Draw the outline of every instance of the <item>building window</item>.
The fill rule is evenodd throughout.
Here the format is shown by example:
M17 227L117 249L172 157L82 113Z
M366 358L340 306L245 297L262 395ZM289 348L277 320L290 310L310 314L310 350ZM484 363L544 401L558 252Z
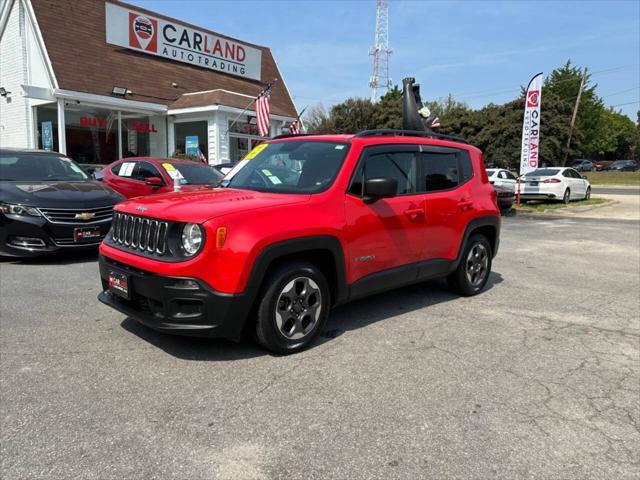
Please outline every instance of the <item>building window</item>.
M36 106L37 130L37 148L56 152L59 151L58 137L57 104Z
M122 112L122 154L123 158L141 156L150 156L150 136L158 133L155 125L149 121L149 117L126 114Z
M259 136L259 133L255 117L251 117L245 120L233 122L230 119L229 124L229 132L236 133L253 136Z
M199 151L203 154L205 158L208 158L208 125L207 121L194 121L192 122L180 122L174 124L175 132L175 142L176 150L173 155L180 154L195 155L196 158L199 158Z
M228 120L229 142L229 162L236 162L240 160L253 148L265 139L259 136L257 125L254 117L246 117L235 121Z
M65 105L65 130L67 149L67 155L79 163L84 164L108 164L118 159L119 150L118 143L118 111L92 107L68 101Z

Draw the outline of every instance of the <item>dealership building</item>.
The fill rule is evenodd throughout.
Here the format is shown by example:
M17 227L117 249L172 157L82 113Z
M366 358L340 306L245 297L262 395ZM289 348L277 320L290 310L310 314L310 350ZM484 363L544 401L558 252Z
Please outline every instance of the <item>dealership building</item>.
M270 49L245 42L114 0L3 0L0 15L0 147L38 148L62 152L82 164L106 164L127 156L172 156L175 152L200 153L212 164L239 160L258 142L262 141L256 124L254 100L266 84L271 83L270 137L284 132L296 117L296 109ZM209 10L214 4L203 4Z

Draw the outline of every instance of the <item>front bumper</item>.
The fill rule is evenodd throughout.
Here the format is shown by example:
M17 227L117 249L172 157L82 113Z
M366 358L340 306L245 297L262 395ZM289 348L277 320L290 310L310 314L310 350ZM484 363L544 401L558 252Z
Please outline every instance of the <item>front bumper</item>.
M515 199L515 195L511 193L512 194L499 194L497 198L497 204L500 210L511 208L513 204Z
M62 250L70 250L95 247L99 245L111 227L111 221L97 223L73 224L54 224L41 217L32 217L0 214L0 254L9 256L22 257L33 257ZM85 241L76 242L74 236L75 228L96 228L100 229L100 237Z
M246 320L251 310L253 296L247 291L237 294L227 294L215 291L199 279L191 278L166 276L142 270L123 264L100 254L99 265L103 291L97 296L100 301L141 323L151 328L162 332L180 335L240 340ZM121 272L128 276L129 299L126 299L109 291L108 278L111 271ZM187 281L192 287L185 288Z

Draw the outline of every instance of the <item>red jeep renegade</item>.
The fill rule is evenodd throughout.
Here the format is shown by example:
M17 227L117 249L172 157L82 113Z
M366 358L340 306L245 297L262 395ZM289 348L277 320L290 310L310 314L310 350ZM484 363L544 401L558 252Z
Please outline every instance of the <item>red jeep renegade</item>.
M168 193L125 201L116 206L112 229L100 248L100 271L103 289L99 300L150 327L167 333L239 339L245 330L253 329L259 342L267 349L281 354L296 352L308 346L322 329L331 307L360 297L436 277L445 277L462 295L475 295L485 287L499 243L500 220L495 191L488 181L480 149L441 135L412 136L402 131L368 131L353 135L279 137L255 148L222 187L205 191Z

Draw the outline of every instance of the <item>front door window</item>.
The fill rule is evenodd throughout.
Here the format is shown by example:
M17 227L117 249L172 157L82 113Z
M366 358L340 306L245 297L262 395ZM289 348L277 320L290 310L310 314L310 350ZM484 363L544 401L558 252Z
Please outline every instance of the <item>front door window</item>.
M206 160L208 157L208 125L207 121L193 121L191 122L181 122L175 123L175 141L176 149L172 156L177 157L187 157L197 161L201 159L202 155Z

